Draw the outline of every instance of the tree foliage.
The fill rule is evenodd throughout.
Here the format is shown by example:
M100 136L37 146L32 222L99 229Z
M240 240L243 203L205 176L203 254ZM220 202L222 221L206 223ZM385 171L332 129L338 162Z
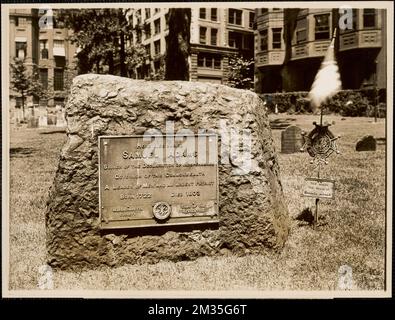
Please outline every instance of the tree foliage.
M248 59L244 58L240 55L229 56L229 68L228 85L235 88L244 89L252 89L254 86L253 79L254 81L254 59Z
M74 30L70 38L71 42L77 45L79 50L77 54L78 61L77 65L78 73L83 73L90 72L94 70L98 73L106 72L114 75L116 71L116 64L119 63L119 68L121 76L127 76L127 67L126 62L127 58L126 45L126 39L131 33L131 27L127 17L129 9L108 9L63 9L59 11L58 19L64 23L67 28Z
M10 66L11 68L11 78L10 80L11 88L21 96L22 104L23 119L25 119L25 103L26 97L31 95L38 98L42 95L45 90L40 81L39 78L38 72L35 70L29 72L26 67L24 60L19 58L14 58Z

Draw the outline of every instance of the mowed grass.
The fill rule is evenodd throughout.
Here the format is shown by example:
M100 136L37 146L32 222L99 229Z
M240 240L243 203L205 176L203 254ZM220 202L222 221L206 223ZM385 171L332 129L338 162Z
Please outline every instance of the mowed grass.
M178 290L338 290L338 268L346 264L352 268L354 290L383 290L385 280L385 144L379 144L377 152L355 152L355 143L360 136L371 134L378 138L385 138L385 124L382 118L377 124L366 118L343 118L325 115L325 121L337 121L331 130L342 138L337 142L341 155L332 155L327 166L322 169L321 177L330 178L336 181L335 200L321 200L319 210L320 224L316 229L292 219L289 239L281 253L267 252L258 255L215 257L203 257L193 261L183 261L176 263L165 261L152 265L127 265L116 268L102 267L96 270L84 271L79 273L54 270L54 289ZM66 139L65 133L40 134L40 130L18 128L11 131L10 198L10 238L9 289L37 289L38 268L45 263L45 202L57 165L60 150ZM317 175L309 163L310 159L307 154L279 154L282 185L291 218L295 217L306 207L314 208L314 199L300 197L304 178ZM308 131L313 128L312 122L320 120L315 116L270 115L274 125L296 124ZM281 129L272 129L276 150L280 150Z

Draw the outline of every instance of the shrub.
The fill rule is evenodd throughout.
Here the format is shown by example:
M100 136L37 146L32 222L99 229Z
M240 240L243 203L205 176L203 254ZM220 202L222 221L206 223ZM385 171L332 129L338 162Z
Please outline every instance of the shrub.
M362 89L360 90L344 90L340 91L325 104L323 105L325 113L330 113L353 117L360 116L366 116L370 117L374 116L376 102L379 102L377 116L380 117L385 117L385 111L386 93L385 89L381 89L376 93L374 89ZM311 111L309 100L307 98L308 92L287 92L283 93L261 94L258 95L266 102L266 107L272 112L274 112L276 104L279 112L282 113L286 112L290 114L297 113L310 113Z

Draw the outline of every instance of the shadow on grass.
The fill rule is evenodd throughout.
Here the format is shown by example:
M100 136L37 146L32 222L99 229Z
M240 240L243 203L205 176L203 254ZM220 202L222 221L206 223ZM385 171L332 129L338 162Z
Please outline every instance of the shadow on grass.
M291 125L291 123L296 121L296 119L294 118L286 118L282 119L277 119L270 121L270 126L272 130L282 130L286 128Z
M10 157L13 158L18 158L31 157L32 155L36 150L33 148L28 148L19 147L15 148L10 148Z
M62 128L64 129L56 129L45 131L41 131L38 133L43 134L53 134L62 133L66 133L66 129Z

